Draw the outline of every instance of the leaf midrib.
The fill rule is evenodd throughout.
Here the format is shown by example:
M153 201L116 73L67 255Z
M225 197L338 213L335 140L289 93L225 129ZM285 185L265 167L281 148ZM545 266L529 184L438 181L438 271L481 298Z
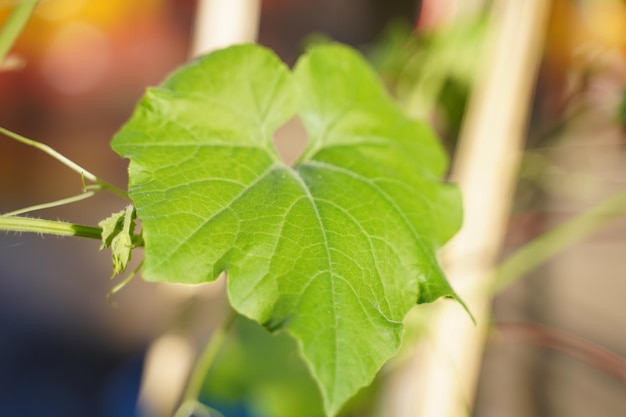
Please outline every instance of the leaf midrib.
M334 278L335 274L333 270L331 253L328 238L324 224L313 195L304 180L296 169L290 168L287 170L301 187L308 199L314 212L321 232L324 240L324 245L327 255L326 259L327 259L329 278L332 288L331 288L333 315L334 322L332 327L333 331L333 358L335 358L332 363L333 369L333 382L332 380L333 391L338 390L338 384L335 382L339 379L338 372L339 368L338 368L336 359L338 355L337 336L336 332L337 326L337 316L335 295ZM325 398L325 392L321 392L326 402L329 400ZM335 391L333 396L337 396Z

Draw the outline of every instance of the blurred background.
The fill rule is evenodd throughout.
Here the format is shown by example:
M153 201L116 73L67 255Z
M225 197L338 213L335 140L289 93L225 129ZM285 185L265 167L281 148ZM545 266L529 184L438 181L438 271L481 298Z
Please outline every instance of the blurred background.
M145 360L153 341L165 333L178 335L201 345L226 311L220 284L192 293L134 280L108 301L107 294L116 282L110 282L110 253L98 251L98 241L5 233L0 236L0 416L156 416L164 410L142 400L143 408L136 408ZM99 176L125 189L127 163L110 150L109 140L129 116L147 86L159 84L167 74L188 59L197 2L190 0L140 0L132 1L42 0L0 74L0 126L50 145ZM626 289L626 221L617 221L503 290L493 301L493 323L483 363L473 416L626 416L626 335L626 307L622 304ZM526 145L502 257L549 229L626 187L626 0L553 0L528 126ZM431 0L326 0L310 1L263 0L258 41L274 50L291 65L308 43L330 38L359 48L377 69L390 92L412 115L430 120L453 158L467 103L480 62L491 1ZM227 416L321 416L319 398L288 337L272 337L253 323L240 319L205 385L204 399ZM0 137L0 213L77 194L81 191L81 179L53 159L4 137ZM92 225L125 207L124 199L102 192L90 200L33 214L39 217ZM382 416L378 403L386 373L345 408L345 416ZM289 157L293 143L303 141L300 130L285 128L276 139ZM17 0L0 0L0 26L4 22ZM403 366L401 357L390 368Z

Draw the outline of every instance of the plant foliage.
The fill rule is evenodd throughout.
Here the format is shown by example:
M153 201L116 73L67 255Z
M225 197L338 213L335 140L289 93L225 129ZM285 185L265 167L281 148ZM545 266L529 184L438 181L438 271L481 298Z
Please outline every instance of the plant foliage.
M386 94L374 73L359 55L347 47L333 44L311 48L291 71L271 52L257 45L235 46L207 55L174 73L162 86L148 90L129 121L114 138L113 147L121 155L130 159L130 194L142 223L145 252L143 277L150 281L200 283L214 280L223 272L227 272L229 299L235 310L273 330L284 329L298 341L299 348L320 388L326 414L334 415L358 389L369 383L385 361L396 353L401 343L404 315L417 303L429 302L443 296L455 297L436 260L436 249L457 231L461 222L460 195L455 187L441 182L448 159L427 125L407 118ZM309 134L308 147L294 167L283 163L273 145L273 132L292 117L299 117Z

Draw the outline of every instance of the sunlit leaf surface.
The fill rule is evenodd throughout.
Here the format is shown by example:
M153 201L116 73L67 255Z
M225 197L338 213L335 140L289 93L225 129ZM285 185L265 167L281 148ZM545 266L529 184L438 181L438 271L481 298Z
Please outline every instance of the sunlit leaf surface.
M359 55L345 46L329 45L313 48L300 59L292 73L273 53L259 46L246 45L228 48L203 57L173 74L161 87L149 90L128 122L113 140L114 149L130 161L130 193L142 222L145 253L143 276L150 281L198 283L214 280L223 271L227 272L229 297L234 309L272 329L286 329L298 342L302 354L319 385L327 414L335 414L359 388L369 383L385 361L395 354L401 342L403 317L416 303L432 301L442 296L454 296L437 263L434 251L457 231L461 222L460 199L456 188L441 182L448 160L428 127L404 116L387 96L375 75ZM297 115L310 135L306 152L292 168L281 161L271 139L276 128Z

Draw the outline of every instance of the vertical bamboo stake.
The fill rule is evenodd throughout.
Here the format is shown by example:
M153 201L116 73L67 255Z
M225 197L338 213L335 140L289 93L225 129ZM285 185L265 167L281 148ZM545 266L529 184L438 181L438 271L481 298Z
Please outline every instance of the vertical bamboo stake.
M141 383L139 403L142 409L149 411L153 415L171 415L180 400L193 364L193 357L196 356L194 343L188 338L183 337L174 331L166 333L153 342L148 351ZM260 17L260 0L198 0L190 58L234 44L257 41ZM176 291L181 288L169 285L168 289L178 299L178 303L183 303L199 291L201 287L187 287L182 291ZM205 292L208 286L202 286Z
M257 40L260 15L260 0L201 0L198 4L196 14L196 22L193 36L192 57L217 49L240 43L253 42Z
M458 306L446 302L436 305L431 334L427 337L416 366L419 388L413 386L411 393L412 402L401 415L415 417L459 417L471 414L486 332L488 327L491 297L488 281L503 239L521 150L532 90L539 62L550 0L496 0L494 6L484 63L471 98L452 175L461 188L464 198L465 221L462 229L446 248L443 254L444 266L448 277L475 316L478 324L474 326Z

